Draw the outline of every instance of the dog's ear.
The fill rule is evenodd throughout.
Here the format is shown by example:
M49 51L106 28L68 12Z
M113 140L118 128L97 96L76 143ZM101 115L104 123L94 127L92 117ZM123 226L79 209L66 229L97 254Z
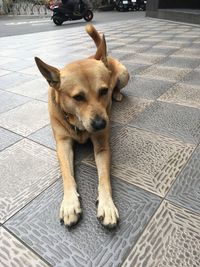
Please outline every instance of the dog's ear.
M35 61L37 65L37 66L41 73L45 78L51 87L52 87L58 90L60 86L60 73L58 69L45 63L40 59L37 57L35 57Z
M97 51L94 57L97 60L101 60L107 68L108 64L107 59L107 49L105 37L103 34L100 45L98 46Z

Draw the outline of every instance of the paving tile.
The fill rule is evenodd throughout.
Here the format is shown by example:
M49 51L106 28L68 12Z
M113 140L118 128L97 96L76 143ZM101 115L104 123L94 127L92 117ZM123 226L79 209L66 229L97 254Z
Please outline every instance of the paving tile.
M13 86L17 85L22 84L26 81L28 81L34 79L34 76L24 74L16 72L12 72L12 73L6 75L0 76L0 89L7 89L11 87L12 86Z
M2 113L14 108L27 102L31 100L30 99L26 97L11 93L6 91L0 90L0 96L1 102L0 109L0 113Z
M178 84L175 85L175 86L171 88L158 99L161 101L175 103L180 105L184 105L190 107L199 108L200 110L200 86L194 86L182 83Z
M11 72L3 69L0 69L0 76L2 76L10 73Z
M7 147L13 144L21 139L22 139L22 137L18 135L7 130L0 127L0 151L4 150Z
M37 256L30 250L21 243L7 231L2 227L0 227L0 234L1 238L0 247L0 260L1 266L8 267L12 266L29 267L47 267L48 265Z
M193 85L197 85L200 86L200 70L196 69L198 70L191 71L189 74L185 76L183 80L184 82L185 83Z
M191 71L191 69L170 67L163 67L156 65L158 66L152 66L145 70L140 73L141 76L147 78L158 79L165 80L173 82L177 82L181 80L187 74Z
M31 66L33 67L24 68L19 71L19 72L24 74L33 75L41 77L41 74L38 69L37 66Z
M172 56L168 58L165 62L160 65L163 66L170 67L185 68L191 69L195 68L200 65L200 60L196 58L179 57Z
M135 77L131 77L131 78L128 84L122 91L122 93L124 92L125 94L132 95L132 96L155 100L156 99L168 90L168 89L175 83L162 80L153 79L141 77L137 75Z
M160 199L154 195L119 180L113 177L112 181L113 185L113 196L121 217L119 227L112 231L107 230L100 224L96 218L96 210L95 203L97 195L97 172L92 168L82 164L76 167L76 173L79 193L82 197L83 218L76 226L70 230L60 225L58 217L60 203L62 199L62 183L60 180L49 188L22 210L8 221L5 225L21 239L51 264L55 266L93 266L97 267L102 266L120 266L126 254L130 251L130 247L134 244L158 206Z
M15 59L15 61L10 62L2 64L1 63L1 68L7 70L13 71L17 71L27 67L31 67L30 66L34 65L34 60L32 59L33 60L28 60L22 59L24 60L19 59Z
M199 266L200 258L200 217L184 209L174 206L168 202L164 201L139 239L127 259L122 266L125 267L132 266L143 267L141 266L164 267L180 267L178 266L186 267L190 266L195 267Z
M162 45L158 46L159 45L155 46L151 48L150 48L146 51L148 54L159 55L167 56L173 53L178 49L167 46L160 46Z
M200 109L191 108L170 103L160 102L156 102L149 107L148 107L134 120L130 122L130 126L131 125L151 131L163 134L168 136L172 138L179 139L185 142L193 143L194 144L198 144L200 140L200 131L199 127L200 119Z
M2 223L19 210L30 201L45 189L56 180L59 176L59 168L57 160L57 157L55 152L44 147L31 141L23 139L10 147L4 150L0 154L0 163L1 175L0 186L1 190L0 197L0 222Z
M175 53L174 54L175 56L188 57L196 58L200 58L200 48L196 49L187 48L183 48L179 50Z
M27 136L48 124L49 124L49 119L47 103L40 102L35 100L34 100L27 103L9 111L4 113L0 114L0 126L24 136Z
M113 139L112 137L111 144L112 158L111 173L115 176L161 196L164 196L185 164L195 148L193 145L187 144L164 137L140 130L128 127L123 127ZM83 162L91 166L95 166L93 155L89 155Z
M56 150L56 146L55 141L52 130L50 125L48 125L40 129L28 136L28 138L34 141L43 145L52 149Z
M133 54L128 54L122 58L125 60L130 60L132 62L139 64L154 64L158 62L163 59L164 56L158 55L154 55L146 53L137 53Z
M125 61L124 59L121 63L124 65L125 65L129 72L130 76L133 76L139 73L150 65L151 64L140 64L134 63L130 61Z
M171 188L166 198L175 203L193 211L200 214L200 181L199 176L200 178L200 145L195 151L185 167L181 173L176 180L174 184Z
M36 99L42 100L44 99L48 100L48 86L49 88L47 81L43 78L42 77L40 78L25 82L23 84L15 85L17 86L12 86L8 89L7 90L11 92L26 96Z
M137 117L144 109L152 103L152 101L139 98L137 98L130 96L124 95L124 97L122 101L120 102L114 102L113 100L111 115L111 121L117 122L122 124L126 124L132 120L132 119Z

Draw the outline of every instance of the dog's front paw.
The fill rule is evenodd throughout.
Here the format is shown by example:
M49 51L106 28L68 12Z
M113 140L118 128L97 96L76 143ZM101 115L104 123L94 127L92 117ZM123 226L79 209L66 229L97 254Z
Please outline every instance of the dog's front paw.
M123 95L118 91L114 91L113 94L113 99L118 102L121 102L123 98Z
M60 222L65 224L65 226L69 227L75 225L78 221L80 217L82 211L81 210L80 204L78 196L80 196L76 193L72 194L70 194L63 198L60 209Z
M102 197L98 197L100 198L97 201L97 217L104 226L108 228L112 228L116 227L117 224L119 219L119 214L117 209L112 199L112 197L106 198Z

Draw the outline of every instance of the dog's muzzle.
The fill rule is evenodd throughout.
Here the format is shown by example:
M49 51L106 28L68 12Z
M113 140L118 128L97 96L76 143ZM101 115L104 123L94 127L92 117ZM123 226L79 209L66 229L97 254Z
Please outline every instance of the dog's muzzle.
M91 125L95 132L96 131L102 130L106 127L106 123L107 124L105 119L101 118L100 116L96 116L94 120L92 121Z

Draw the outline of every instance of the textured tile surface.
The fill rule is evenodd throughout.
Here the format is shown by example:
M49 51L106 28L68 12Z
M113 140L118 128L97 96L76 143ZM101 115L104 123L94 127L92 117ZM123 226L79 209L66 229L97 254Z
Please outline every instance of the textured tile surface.
M199 126L200 120L200 110L193 108L185 107L178 105L161 102L156 102L148 108L148 107L134 120L130 124L135 126L141 128L147 129L151 131L161 133L174 138L182 140L186 142L189 142L197 144L200 142L200 130Z
M22 137L14 133L0 127L0 151L13 144L21 139L22 139Z
M0 170L1 175L0 184L1 191L0 192L0 221L3 222L16 212L56 180L59 176L59 171L57 159L55 152L41 146L31 141L23 140L10 147L1 152L0 157Z
M147 69L141 72L140 74L142 77L146 77L148 78L166 80L172 82L176 82L181 80L191 71L190 69L178 68L173 68L157 66L152 66Z
M125 95L122 102L114 102L113 100L111 115L111 121L117 122L119 123L126 124L131 120L134 118L136 118L138 114L139 114L148 106L152 103L150 100L145 100L140 98L136 98L131 96L127 96Z
M171 188L167 197L169 200L174 202L179 205L181 205L187 208L199 213L200 215L200 146L198 146L198 147L195 151L185 167L179 176L174 184Z
M199 172L200 114L199 101L200 73L200 28L171 22L144 18L135 20L135 15L133 20L120 21L104 24L98 24L97 28L106 35L108 51L128 67L131 77L129 84L123 90L126 99L121 103L114 103L112 116L111 139L113 186L114 199L120 211L121 219L119 228L111 232L104 229L96 219L97 175L93 157L93 149L91 143L83 145L75 145L75 166L79 190L82 196L83 218L76 227L69 231L59 224L58 215L63 190L61 179L55 180L60 176L55 149L55 145L49 124L47 105L47 84L39 72L33 60L36 55L42 58L47 63L56 67L62 67L71 61L89 56L95 53L95 45L86 34L83 26L67 27L67 37L65 28L46 33L38 33L0 38L0 90L5 91L1 102L0 127L0 142L2 150L0 154L1 169L0 174L0 219L4 224L3 229L7 230L5 224L15 233L15 237L28 249L32 248L54 266L65 267L98 267L120 267L125 261L129 266L158 267L199 267L199 223L199 183ZM13 254L12 244L8 249L3 251L5 258ZM23 262L20 266L29 266L16 248L15 252ZM155 211L164 197L173 204L168 204L164 201L156 215ZM19 140L18 134L26 136L27 140ZM24 97L30 98L30 102L22 103ZM14 260L11 265L17 265L18 256ZM136 250L133 259L129 252ZM34 267L35 260L29 262ZM38 267L42 265L36 261Z
M180 267L178 266L186 267L190 266L195 267L199 266L200 258L200 217L182 208L176 207L165 201L164 201L141 236L123 265L123 267L134 266L140 267L144 266L161 267Z
M160 65L168 67L187 68L190 69L192 68L196 68L200 64L200 60L197 58L178 57L176 57L172 56L174 57L170 57L165 61L166 62Z
M0 126L15 132L21 135L26 136L27 136L32 133L46 125L49 124L49 120L48 109L47 104L42 102L36 101L31 101L27 103L0 115Z
M189 85L183 83L177 84L171 88L164 94L158 99L165 102L180 104L180 105L184 105L189 107L200 108L200 86L195 86Z
M152 99L152 100L156 99L161 95L167 91L173 84L173 82L171 82L160 80L150 79L138 76L134 76L136 77L131 77L131 78L128 84L122 91L123 94L123 92L126 94L147 99Z
M1 102L0 109L0 113L2 113L14 108L27 102L31 100L30 99L26 97L18 95L1 90L0 91L0 98Z
M54 266L116 266L120 266L125 256L137 239L139 235L158 206L160 199L154 195L132 186L114 178L113 179L113 195L121 216L121 221L119 227L113 231L105 230L96 219L96 213L95 202L97 195L97 174L93 168L80 165L77 169L76 174L79 192L82 197L83 217L77 226L69 231L65 227L60 225L58 218L59 207L62 197L62 183L59 181L48 189L29 205L6 223L7 227L16 234L32 248L40 254Z
M26 82L22 84L11 87L8 90L11 92L26 96L36 99L37 99L41 100L46 99L47 102L48 96L47 98L48 92L48 84L44 78L39 78L41 79L36 79L29 81Z
M0 89L7 89L11 87L12 86L18 85L26 81L32 80L34 77L30 75L23 74L21 73L13 72L11 73L6 75L0 76Z
M112 174L122 179L148 190L161 196L164 196L170 187L176 177L188 159L194 149L194 146L163 137L164 136L157 136L151 133L128 127L124 127L115 138L111 141L112 153L112 165L111 170ZM93 154L84 160L85 163L94 165Z
M2 227L0 227L0 262L1 266L8 267L12 266L29 267L47 267L48 265L44 262L37 256L31 251L21 243Z

